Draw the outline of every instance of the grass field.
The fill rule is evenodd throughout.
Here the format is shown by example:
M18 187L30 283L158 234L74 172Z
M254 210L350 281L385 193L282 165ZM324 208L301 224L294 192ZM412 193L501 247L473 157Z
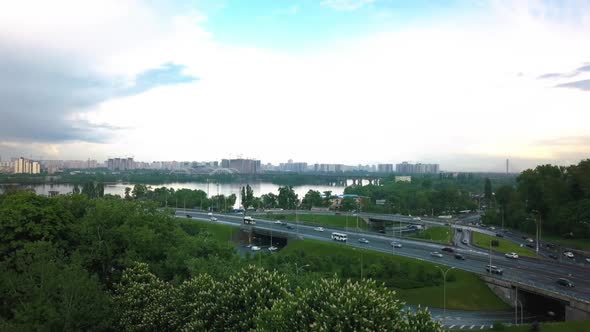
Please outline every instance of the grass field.
M485 249L489 249L491 240L497 240L500 245L496 247L492 247L492 250L497 251L504 253L514 252L521 256L531 257L535 257L534 252L526 247L521 247L517 244L513 242L500 238L477 232L472 232L473 238L473 244Z
M434 264L413 259L349 247L340 244L309 240L293 241L278 254L297 260L292 256L303 255L305 263L309 264L309 271L320 273L329 277L335 273L344 278L358 279L361 260L363 261L364 277L370 277L396 290L401 300L409 304L420 304L424 306L442 307L443 291L441 272ZM453 270L447 274L447 308L467 310L501 310L510 308L499 299L475 274L458 270Z
M336 227L344 229L348 226L349 229L353 229L357 227L357 217L353 216L339 215L321 215L305 214L301 214L297 216L298 221L307 224L320 225L330 227ZM294 213L289 215L274 215L267 217L270 219L274 219L292 221L294 222L296 219ZM358 221L358 228L363 230L367 230L368 226L359 216Z
M589 319L584 321L559 322L557 323L540 323L540 332L586 332L590 331L590 323ZM531 325L524 325L520 326L505 327L502 331L509 332L526 332L531 331ZM499 331L497 330L481 330L484 332Z
M452 237L452 232L449 227L441 226L437 226L433 227L430 227L427 229L418 233L410 235L410 237L445 244L450 244Z
M209 236L216 241L224 243L230 242L231 236L237 232L237 228L235 227L222 224L210 223L196 222L192 220L188 219L178 219L178 222L182 229L189 234L194 235L201 233ZM235 245L232 241L231 243Z

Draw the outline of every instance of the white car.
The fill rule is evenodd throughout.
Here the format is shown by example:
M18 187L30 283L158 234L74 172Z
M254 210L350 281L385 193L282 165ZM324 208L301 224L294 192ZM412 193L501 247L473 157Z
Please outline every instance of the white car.
M519 258L518 254L517 254L513 252L511 253L506 253L505 256L506 258L517 259Z
M590 258L586 258L585 261L588 263L590 263Z
M357 241L360 243L368 244L369 242L370 241L364 238L361 238Z
M217 218L215 217L211 217L211 219L209 220L213 221L217 221Z
M395 248L402 248L402 244L397 242L391 242L391 245Z
M209 211L208 216L212 216L213 215L211 211L210 213Z
M431 252L430 255L434 257L442 258L444 256L441 253L437 252Z
M278 250L278 248L274 246L271 246L267 249L270 251L274 251Z
M258 246L252 246L251 249L253 251L259 251L262 249Z
M321 232L325 231L324 230L324 228L322 227L317 227L313 229L316 231Z
M278 220L277 219L274 223L274 224L281 225L282 225L282 221Z
M572 252L568 251L567 251L562 254L568 258L572 259L574 258L574 254Z
M468 241L465 239L464 238L461 242L465 245L468 245Z

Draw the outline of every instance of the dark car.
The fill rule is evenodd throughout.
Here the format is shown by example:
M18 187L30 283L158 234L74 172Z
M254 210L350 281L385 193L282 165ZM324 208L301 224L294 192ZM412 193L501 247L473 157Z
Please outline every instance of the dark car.
M526 246L530 248L535 248L535 244L533 243L527 243Z
M287 225L287 229L293 229L295 228L291 225Z
M550 254L547 256L553 259L558 259L558 256L555 254Z
M383 229L379 229L381 230L378 230L378 233L384 234L387 232Z
M186 216L187 218L191 218L193 217L189 214L187 214Z
M454 249L449 247L445 247L441 249L441 251L450 252L448 253L453 253L454 251Z
M456 229L458 232L462 232L464 230L462 228L458 228Z
M545 247L546 245L546 247L551 249L555 248L555 245L550 243L546 243Z
M496 233L496 237L503 238L504 236L504 235L500 233Z
M563 286L573 288L574 286L574 285L570 280L563 278L559 278L557 281L558 284Z
M459 254L456 254L454 255L455 259L461 260L465 260L465 257L463 255Z

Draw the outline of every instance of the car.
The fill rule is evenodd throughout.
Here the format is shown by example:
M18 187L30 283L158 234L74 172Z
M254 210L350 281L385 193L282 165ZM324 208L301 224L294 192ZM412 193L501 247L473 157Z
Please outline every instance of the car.
M527 243L526 246L530 248L536 248L535 244L533 243Z
M487 265L486 267L486 271L492 274L496 274L501 275L503 274L503 269L496 267L498 266L491 265Z
M564 253L563 251L563 255L568 258L573 259L575 257L573 253L569 251L565 251Z
M534 240L531 238L526 238L525 241L529 243L534 243Z
M585 261L588 263L590 263L590 258L586 258Z
M549 254L548 257L554 259L558 259L558 256L555 254Z
M456 229L458 232L462 232L464 230L462 228L458 228Z
M468 243L467 239L464 239L461 241L464 245L468 245Z
M360 243L368 244L369 242L370 241L365 238L361 238L357 241Z
M211 211L210 213L209 211L208 216L212 216L213 215Z
M384 234L387 232L383 229L379 229L381 230L378 230L378 233Z
M317 227L313 229L316 231L321 232L325 231L324 230L324 228L322 227Z
M573 282L572 282L569 280L564 278L560 278L556 281L559 285L571 288L575 287L574 286Z
M211 217L210 220L212 221L216 221L219 220L215 217Z
M267 249L270 251L274 251L278 250L278 248L274 246L271 246Z
M511 253L506 253L505 256L506 258L517 259L519 258L518 254L513 252Z
M528 239L528 236L524 235L520 237L525 240Z
M397 242L391 242L391 246L395 248L402 248L402 244Z
M277 225L281 225L284 223L282 221L278 220L277 220L273 223Z
M288 228L286 229L294 229L294 227L293 226L288 224L286 227Z
M497 229L496 228L492 226L488 229L493 230Z
M551 249L555 248L555 245L550 243L546 243L546 244L545 246L550 249Z
M251 246L250 250L251 249L253 251L259 251L262 249L258 246Z
M496 233L495 236L501 238L505 237L504 236L504 235L500 233Z
M444 256L441 253L437 252L431 252L430 255L434 257L442 258Z
M449 247L444 247L440 250L447 252L452 253L454 252L454 249Z
M461 260L465 260L465 257L463 255L459 254L456 254L454 255L455 259Z
M186 218L191 218L193 217L189 214L186 214Z

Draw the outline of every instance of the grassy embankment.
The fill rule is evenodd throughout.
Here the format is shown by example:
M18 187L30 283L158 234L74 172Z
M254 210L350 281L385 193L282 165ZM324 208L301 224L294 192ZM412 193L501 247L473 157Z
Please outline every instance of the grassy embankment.
M430 227L425 230L419 232L411 235L409 237L445 244L450 244L451 242L453 233L450 227L440 226L433 226L435 227Z
M276 259L293 264L297 261L300 266L306 265L305 273L312 273L319 276L330 277L335 274L342 278L360 279L361 273L361 260L363 264L363 277L374 279L395 290L401 299L409 304L417 304L434 307L442 307L443 290L441 273L435 264L414 259L345 246L341 244L310 240L292 241L283 249L276 254L266 257L270 259ZM447 274L447 308L451 309L474 310L501 310L509 307L492 293L489 289L475 274L458 270L453 270ZM198 223L197 228L206 230L217 241L227 243L231 233L236 231L235 227L210 223Z
M302 214L297 215L297 220L305 224L314 225L320 225L328 227L355 229L357 226L357 216L335 215L324 215ZM288 215L270 215L266 218L295 222L296 217L293 213ZM368 226L362 218L358 217L358 228L362 230L367 230Z
M516 252L520 256L531 257L535 257L534 252L526 247L521 247L517 244L511 241L501 238L484 234L477 232L472 232L473 239L472 237L473 244L485 249L489 249L490 245L490 241L495 240L500 244L496 247L492 247L492 250L504 253Z
M435 264L409 258L349 247L340 244L309 240L292 242L278 254L286 256L304 256L311 272L316 272L329 276L336 274L342 277L349 277L356 280L360 274L360 263L363 262L364 277L370 277L396 290L401 300L409 304L417 304L434 307L442 307L443 289L441 273ZM447 308L467 310L502 310L510 308L496 296L491 291L475 274L458 270L453 270L447 274Z

